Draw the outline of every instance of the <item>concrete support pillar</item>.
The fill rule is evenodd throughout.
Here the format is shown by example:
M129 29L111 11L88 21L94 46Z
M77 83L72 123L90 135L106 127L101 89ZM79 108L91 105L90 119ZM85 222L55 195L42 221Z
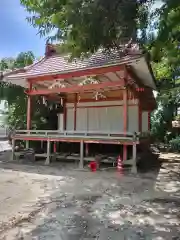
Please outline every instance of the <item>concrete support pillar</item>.
M133 173L137 173L136 161L137 157L137 147L135 142L133 142L133 162L131 172Z
M15 146L15 139L12 139L12 151L11 160L14 160Z
M29 147L29 140L26 140L26 149L30 148Z
M49 165L50 163L50 142L48 139L47 144L47 155L45 163L45 165Z
M83 169L84 165L84 143L81 139L80 144L80 159L79 168L82 169Z

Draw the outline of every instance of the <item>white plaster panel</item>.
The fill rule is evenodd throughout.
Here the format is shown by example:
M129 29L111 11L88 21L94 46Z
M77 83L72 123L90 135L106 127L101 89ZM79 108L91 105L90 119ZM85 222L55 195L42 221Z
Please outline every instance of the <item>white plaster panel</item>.
M138 132L139 128L138 119L138 106L129 106L128 109L128 132Z
M109 109L106 107L102 107L104 108L99 108L98 110L99 130L102 131L107 131L111 130L109 128L109 123L107 111Z
M66 130L70 131L73 130L74 130L74 109L70 108L72 109L68 108L70 109L67 109L67 117L66 122L67 120Z
M148 131L148 112L147 111L143 111L142 114L142 132L144 132Z
M119 131L119 132L123 131L123 107L121 106L117 106L113 107L108 107L107 110L107 116L108 122L107 120L109 131L114 132Z
M82 103L81 107L85 105L91 108L77 108L77 114L76 129L80 131L81 130L86 131L102 131L119 132L123 132L123 126L124 122L123 113L123 106L107 106L108 104L106 103L109 103L109 105L115 105L119 103L121 101L111 101L109 102L96 102ZM128 132L134 132L134 131L138 132L138 106L128 106ZM67 108L67 130L73 130L74 126L74 109L72 108ZM105 107L100 108L95 106L99 106L100 103L103 107L103 103ZM93 106L95 107L90 107Z
M87 119L87 113L88 109L86 108L77 108L76 119L76 130L79 131L86 131L88 127L87 124L88 124Z
M64 114L58 114L58 130L63 131L64 129Z
M88 130L91 131L98 131L99 129L99 124L98 109L100 108L88 108Z

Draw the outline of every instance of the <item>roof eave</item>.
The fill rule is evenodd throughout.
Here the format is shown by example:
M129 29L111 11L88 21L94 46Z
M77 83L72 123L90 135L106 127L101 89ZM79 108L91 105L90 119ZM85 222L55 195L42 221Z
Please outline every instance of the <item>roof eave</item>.
M133 56L132 59L128 60L120 61L115 63L111 63L106 65L100 65L96 67L93 67L81 68L77 70L77 69L62 71L58 71L45 73L34 75L26 75L28 74L19 76L13 75L15 76L9 75L8 78L11 79L17 79L18 76L18 80L20 78L26 78L30 79L30 78L46 76L53 75L57 75L58 73L58 75L71 73L87 70L93 69L97 69L101 68L114 66L126 64L130 64L139 60L143 57L142 54L138 54L140 55Z
M157 81L154 75L151 64L150 63L150 54L146 51L144 54L145 60L151 75L155 86L155 89L153 90L157 91Z

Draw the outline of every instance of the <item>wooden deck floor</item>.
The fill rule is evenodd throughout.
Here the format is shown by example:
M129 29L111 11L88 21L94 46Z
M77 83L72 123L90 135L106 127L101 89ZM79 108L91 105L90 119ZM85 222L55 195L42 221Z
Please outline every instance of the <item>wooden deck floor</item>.
M119 144L123 144L132 145L135 141L137 145L139 141L139 138L133 133L127 133L125 134L121 132L98 132L93 131L89 132L77 131L62 131L64 132L48 130L50 131L38 130L30 130L32 131L24 130L19 130L18 132L17 130L13 136L13 139L31 141L45 141L66 142L78 142L82 141L85 143L90 143Z

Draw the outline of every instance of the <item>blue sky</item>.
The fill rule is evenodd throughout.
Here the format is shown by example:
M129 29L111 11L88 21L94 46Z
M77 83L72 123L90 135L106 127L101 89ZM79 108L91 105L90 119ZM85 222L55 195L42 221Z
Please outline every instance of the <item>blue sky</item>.
M0 58L5 57L15 57L18 53L31 50L38 57L44 55L45 43L45 39L40 38L37 34L37 29L34 29L26 20L27 13L24 8L20 4L20 0L0 0L0 54ZM155 6L157 7L160 5L161 1L157 0Z
M40 38L37 34L37 29L34 29L26 20L27 13L26 12L20 4L20 0L0 0L0 54L0 58L3 57L11 57L15 56L20 52L25 51L32 50L36 56L40 56L44 55L45 43L45 39Z

